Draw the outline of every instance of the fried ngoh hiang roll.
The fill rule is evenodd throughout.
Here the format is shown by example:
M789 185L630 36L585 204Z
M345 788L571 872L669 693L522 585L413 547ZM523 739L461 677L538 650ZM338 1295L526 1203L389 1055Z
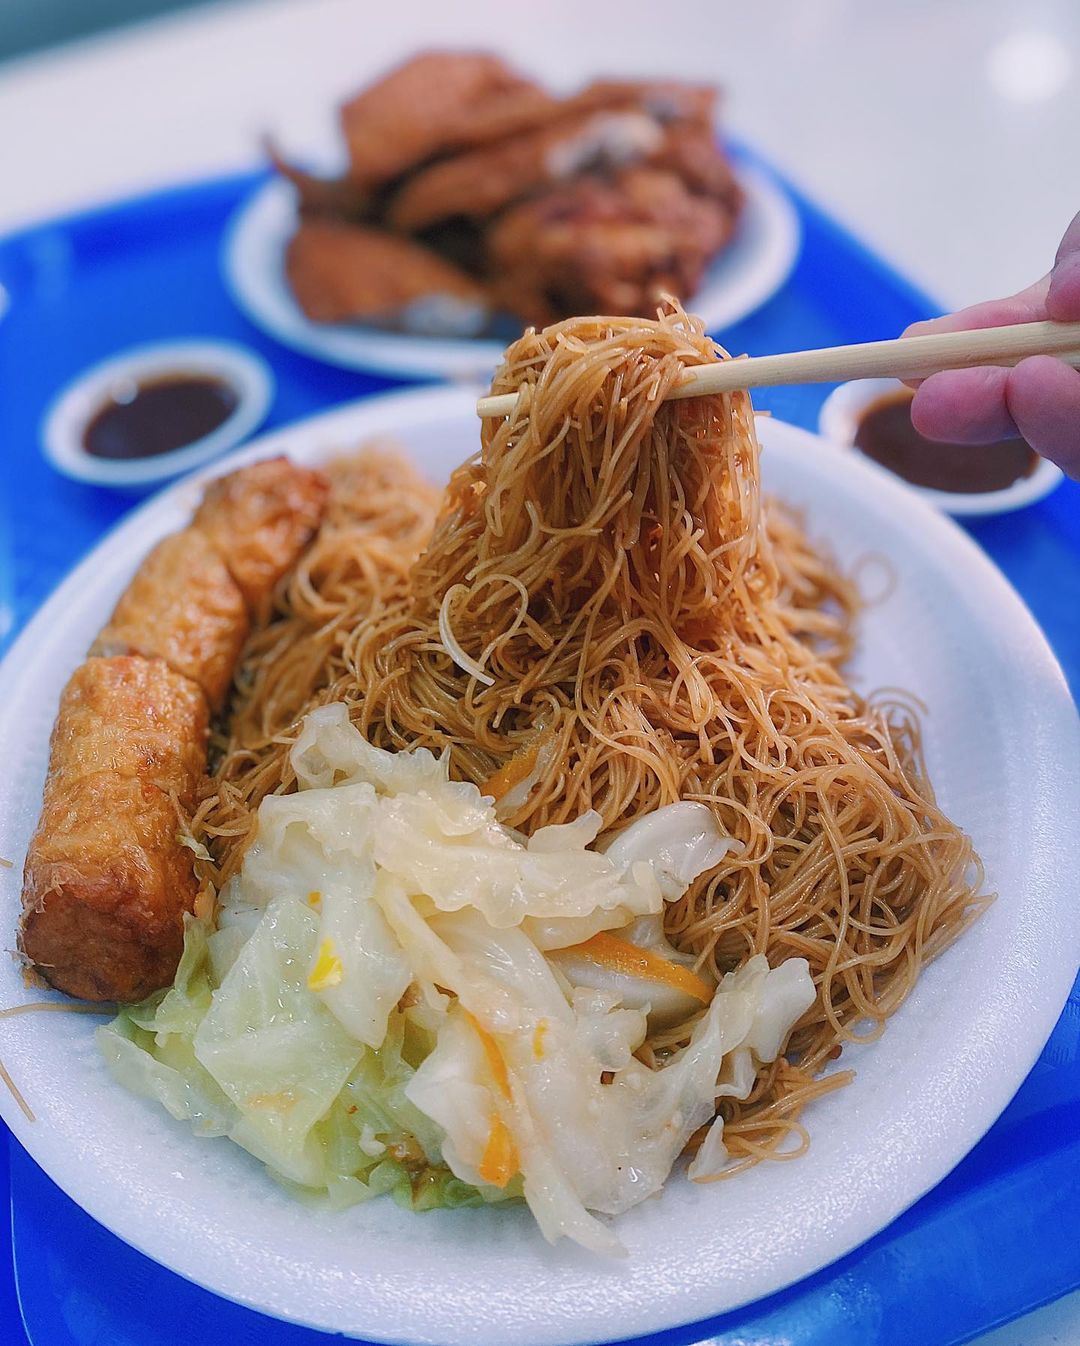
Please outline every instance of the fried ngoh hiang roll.
M41 817L28 851L24 872L20 948L39 973L60 991L91 1001L135 1001L170 983L182 950L184 913L192 910L197 891L192 852L179 841L180 818L193 809L206 768L209 715L223 706L250 623L267 610L274 585L295 562L321 522L329 487L323 476L279 458L258 463L211 484L191 526L159 543L138 571L94 645L63 691L53 735Z
M254 616L263 615L277 581L290 569L318 526L324 514L329 490L327 479L316 471L300 468L282 456L260 462L210 483L192 523L218 548Z
M130 655L89 659L78 668L64 690L50 746L50 765L41 817L26 861L22 947L45 977L61 990L88 1000L137 1000L168 982L175 971L182 944L182 912L190 909L196 892L190 853L177 843L178 807L192 808L205 766L208 706L199 686L160 660Z
M212 709L219 709L227 696L236 662L250 626L245 599L218 550L201 530L191 527L165 538L145 559L89 652L94 655L138 654L149 658L157 657L201 687Z

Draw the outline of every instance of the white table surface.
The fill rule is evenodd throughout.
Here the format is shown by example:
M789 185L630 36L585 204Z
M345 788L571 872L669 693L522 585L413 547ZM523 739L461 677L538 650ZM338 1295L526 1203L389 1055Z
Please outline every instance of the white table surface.
M50 215L179 181L243 169L257 161L259 133L272 128L292 151L317 150L333 132L333 106L377 70L420 46L494 47L554 84L572 86L594 73L675 75L721 82L727 90L727 125L757 147L858 235L950 307L1015 290L1047 271L1062 230L1080 205L1080 0L684 0L678 5L650 0L549 0L542 6L512 6L481 0L259 0L197 10L0 67L0 233ZM1080 1292L983 1338L984 1346L1059 1346L1080 1341Z

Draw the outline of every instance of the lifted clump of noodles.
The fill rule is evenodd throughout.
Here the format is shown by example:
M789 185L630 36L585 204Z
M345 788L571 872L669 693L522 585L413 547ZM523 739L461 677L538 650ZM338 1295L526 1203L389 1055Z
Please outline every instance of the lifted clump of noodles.
M843 675L857 602L854 585L808 543L797 520L761 495L753 412L746 394L664 401L687 367L724 357L697 322L674 306L656 320L580 318L525 335L508 350L491 392L520 394L511 417L483 423L481 453L453 474L427 546L419 556L423 490L408 477L385 489L401 510L416 500L415 528L384 523L339 474L336 516L283 598L279 617L249 648L242 699L212 795L203 803L194 828L214 853L213 878L235 873L260 798L292 787L287 751L302 711L328 700L346 700L356 727L378 748L448 750L452 776L478 784L499 800L502 820L525 833L596 810L613 830L679 799L706 803L738 846L666 911L665 933L712 978L763 954L774 968L791 956L808 959L817 994L778 1060L762 1069L747 1100L722 1099L723 1143L736 1166L799 1152L807 1140L798 1117L806 1102L849 1077L819 1074L847 1042L872 1039L909 993L924 963L948 945L983 906L981 869L966 836L940 810L924 773L915 714L856 694ZM658 1062L688 1039L688 1025L650 1036L641 1057Z

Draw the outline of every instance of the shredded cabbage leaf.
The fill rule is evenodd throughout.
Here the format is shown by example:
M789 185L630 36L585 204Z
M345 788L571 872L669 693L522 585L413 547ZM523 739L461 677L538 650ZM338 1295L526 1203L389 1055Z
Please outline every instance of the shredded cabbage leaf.
M790 959L774 969L759 955L715 986L663 937L662 908L733 848L706 805L684 802L662 808L612 837L601 838L596 813L522 837L499 822L494 802L473 785L449 780L448 761L423 750L390 754L368 744L339 703L309 713L291 753L297 792L265 799L241 872L221 891L215 927L188 917L183 955L173 986L99 1030L100 1047L118 1080L206 1137L227 1137L254 1155L297 1197L341 1208L383 1193L416 1210L524 1198L547 1239L568 1237L599 1253L619 1253L621 1244L607 1220L660 1190L692 1133L712 1122L691 1174L706 1178L727 1159L715 1105L722 1096L746 1097L763 1062L774 1061L815 994L805 960ZM653 1027L687 1024L687 1045L654 1070L635 1056Z

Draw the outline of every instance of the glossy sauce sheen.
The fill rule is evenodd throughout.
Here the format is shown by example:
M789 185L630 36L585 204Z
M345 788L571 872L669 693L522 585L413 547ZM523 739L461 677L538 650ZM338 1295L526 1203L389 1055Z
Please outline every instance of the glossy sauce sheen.
M223 380L207 376L178 374L158 377L132 386L130 394L116 395L102 406L87 425L83 441L87 453L104 459L129 460L157 456L193 443L215 430L231 416L239 401L235 390Z
M1033 472L1038 462L1037 455L1024 440L1016 438L985 445L956 445L925 439L912 425L910 410L912 394L906 390L878 399L867 407L859 421L854 444L867 456L914 485L955 493L982 493L1004 489Z

